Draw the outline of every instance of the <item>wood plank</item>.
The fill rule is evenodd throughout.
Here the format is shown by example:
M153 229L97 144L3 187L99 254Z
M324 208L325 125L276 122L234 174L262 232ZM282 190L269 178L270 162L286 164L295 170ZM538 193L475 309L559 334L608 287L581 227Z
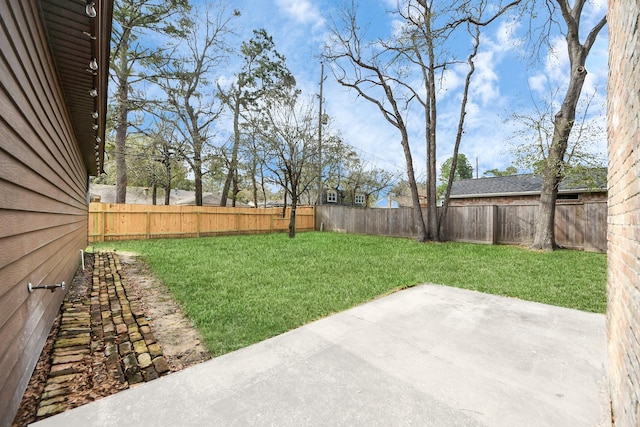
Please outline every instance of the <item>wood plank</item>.
M31 10L13 14L16 18L16 32L9 30L10 35L19 34L21 43L15 45L19 53L19 58L24 58L24 69L27 75L31 70L34 76L26 81L37 95L43 95L35 98L28 98L36 111L48 112L46 114L34 116L41 122L43 127L52 130L51 139L55 144L59 141L68 141L59 147L60 151L59 161L66 162L66 166L61 164L62 169L77 167L76 173L78 177L84 176L86 170L82 166L82 158L77 146L73 143L74 139L70 118L66 110L66 104L57 77L57 72L48 48L48 42L41 28L40 21L36 18L40 13L34 13L34 5L31 3ZM20 33L19 28L31 30ZM16 36L12 40L19 40ZM12 25L9 20L8 25Z
M3 79L2 104L0 112L10 126L15 129L18 135L23 135L31 142L42 141L36 152L37 155L42 157L45 162L50 164L52 168L60 169L68 184L78 183L78 178L84 174L81 167L79 151L69 132L63 132L59 124L55 126L50 117L56 109L65 108L62 104L50 106L46 111L39 100L53 98L55 95L41 87L37 88L33 86L32 79L21 64L21 60L12 49L3 49L0 53L0 75L13 76L12 80L7 78ZM33 69L32 74L39 75L44 73L42 69ZM52 143L47 144L41 143L45 140Z
M58 180L57 184L47 179L12 156L0 148L0 178L8 182L12 183L28 192L37 192L50 198L68 205L86 209L86 196L82 193L72 193L73 188L67 188L65 182ZM0 139L4 133L0 129ZM61 185L66 187L60 187Z
M3 133L0 137L0 147L6 152L11 154L25 164L29 165L45 177L53 182L65 182L60 187L74 188L79 191L86 179L79 180L78 167L72 168L65 163L61 164L58 158L62 156L57 145L65 140L50 140L48 144L42 138L46 136L45 132L34 127L35 121L31 121L22 113L18 112L10 94L4 90L0 90L0 129ZM0 73L3 73L3 64L0 60ZM57 149L51 152L51 147Z
M123 240L135 238L173 237L238 233L262 233L274 230L284 230L288 228L289 218L281 219L279 209L231 208L179 206L122 205L112 204L92 203L90 207L89 232L92 241L111 240ZM298 208L297 231L313 230L315 214L313 207Z
M590 251L607 252L607 202L590 202L584 204L585 210L585 222L584 231L585 235L584 242L584 249Z
M7 355L7 363L0 368L0 414L13 414L17 410L34 368L44 345L52 323L58 313L59 303L54 300L45 310L37 325L22 346L22 353L19 353L15 347L11 346L11 353Z
M510 205L467 205L451 206L444 224L444 235L448 240L481 243L496 243L526 245L532 243L537 208L535 204ZM363 226L367 233L381 235L391 235L413 237L417 232L411 208L383 209L366 209L324 205L316 208L316 229L322 223L326 231L360 232ZM568 247L577 248L587 248L587 240L593 239L595 243L589 243L590 250L606 251L606 202L599 202L593 206L593 213L586 210L582 203L565 203L559 205L557 219L558 240Z
M86 229L86 223L83 221L76 222L47 228L18 235L10 236L0 239L0 246L4 248L0 256L0 266L7 266L31 252L55 242L59 239L69 235L84 233Z
M42 158L46 164L50 164L50 168L61 171L65 174L68 181L83 176L81 166L65 160L61 163L63 155L60 145L64 144L75 147L75 143L71 140L55 134L51 135L52 130L48 130L43 127L38 114L47 114L41 111L37 112L32 109L20 85L20 81L5 79L0 93L1 99L0 117L4 119L9 127L15 130L17 137L10 140L25 140L35 144L34 149L34 155ZM5 62L1 54L0 59L0 73L5 73L10 75L11 71ZM46 96L43 94L35 94L34 96ZM2 144L6 147L12 147L12 145Z
M3 321L0 331L4 343L10 344L12 339L16 337L16 333L21 333L28 328L29 322L33 322L41 314L38 310L36 304L40 298L47 298L50 296L58 297L65 293L59 290L55 292L37 290L28 294L26 282L23 287L21 283L18 290L14 289L5 297L8 298L12 296L17 297L13 304L9 306L10 313L2 313ZM64 280L67 283L71 283L75 269L69 273L64 271L66 266L60 266L51 271L51 275L57 276L57 280L46 278L38 283L45 284L59 283ZM25 315L21 314L21 310L25 310L24 306L28 307ZM3 305L7 305L3 299L0 303ZM69 258L72 254L68 254L65 258ZM68 259L63 260L68 263Z
M86 247L86 235L79 230L72 234L61 236L58 240L29 253L15 262L0 267L0 327L6 321L6 317L15 309L15 300L7 299L3 296L14 289L16 285L21 293L29 282L38 284L42 281L50 280L58 282L72 273L80 262L79 250ZM71 265L62 265L61 260L66 259L68 255ZM52 274L60 271L66 273L58 276Z
M14 414L64 294L39 291L29 294L26 283L52 283L64 280L70 283L79 262L79 250L87 245L86 167L72 125L41 21L37 0L14 1L0 0L0 108L0 264L0 349L0 413L4 424L7 414Z
M57 213L31 212L27 213L20 211L8 209L0 209L0 238L43 230L52 227L76 223L80 222L85 223L87 220L87 214L70 215Z
M39 322L48 305L50 305L54 298L56 303L64 297L64 292L58 291L54 292L46 291L39 292L30 294L15 305L15 309L0 330L0 341L6 344L0 348L0 366L5 366L10 363L19 353L23 351L25 343ZM2 380L0 377L0 384Z
M86 215L86 211L82 209L82 205L76 200L74 205L63 203L58 200L47 195L41 194L34 191L30 192L26 189L10 182L6 181L0 175L0 206L4 206L11 207L11 210L15 210L29 212L43 212L59 214L80 215Z

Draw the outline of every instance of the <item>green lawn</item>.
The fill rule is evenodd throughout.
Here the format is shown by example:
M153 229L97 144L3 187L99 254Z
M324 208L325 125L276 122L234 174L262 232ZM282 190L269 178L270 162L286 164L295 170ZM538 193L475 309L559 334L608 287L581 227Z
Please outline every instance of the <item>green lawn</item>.
M409 239L313 232L297 234L296 239L289 239L286 234L232 236L192 239L154 240L96 244L95 250L120 250L138 253L165 284L202 334L206 344L214 355L220 355L276 335L306 323L405 287L427 282L441 284L594 312L604 313L606 309L606 254L561 250L550 253L533 252L519 247L447 243L418 243Z

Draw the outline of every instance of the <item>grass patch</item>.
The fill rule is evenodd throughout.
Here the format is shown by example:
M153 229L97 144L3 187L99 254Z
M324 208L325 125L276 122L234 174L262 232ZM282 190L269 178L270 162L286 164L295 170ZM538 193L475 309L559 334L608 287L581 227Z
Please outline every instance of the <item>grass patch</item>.
M214 355L220 355L276 335L314 320L345 309L398 289L426 282L447 285L587 311L604 313L606 309L606 254L560 250L550 253L533 252L519 247L447 243L418 243L409 239L329 233L310 232L297 234L296 239L289 239L286 234L214 237L210 238L133 241L96 244L98 250L119 250L137 252L165 284L202 334L206 344Z

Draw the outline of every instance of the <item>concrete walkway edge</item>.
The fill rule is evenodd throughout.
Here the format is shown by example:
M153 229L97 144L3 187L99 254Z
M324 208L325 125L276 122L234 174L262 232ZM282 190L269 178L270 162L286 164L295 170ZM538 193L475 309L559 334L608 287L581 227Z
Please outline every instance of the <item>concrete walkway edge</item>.
M261 425L295 426L361 425L482 426L611 426L607 385L605 316L438 285L422 285L399 292L318 321L265 341L36 423L37 427L108 426L123 424L140 426Z

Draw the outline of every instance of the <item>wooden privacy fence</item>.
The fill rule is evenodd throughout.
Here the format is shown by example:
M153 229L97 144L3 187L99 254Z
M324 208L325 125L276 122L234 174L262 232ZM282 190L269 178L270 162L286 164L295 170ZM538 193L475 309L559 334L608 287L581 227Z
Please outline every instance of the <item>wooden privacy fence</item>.
M486 205L450 206L444 226L444 240L480 243L526 245L533 243L534 229L538 206L530 204L514 205ZM368 209L326 205L316 208L316 229L366 234L413 237L418 234L413 220L412 208L386 209ZM558 204L556 208L556 222L555 226L556 242L563 247L592 251L605 252L607 248L607 202L576 202ZM423 209L425 221L428 213Z
M287 209L285 217L282 217L282 208L248 208L138 205L91 203L89 207L89 242L180 237L200 237L227 234L252 234L288 231L291 210ZM308 231L314 229L314 207L297 207L296 214L296 231Z

